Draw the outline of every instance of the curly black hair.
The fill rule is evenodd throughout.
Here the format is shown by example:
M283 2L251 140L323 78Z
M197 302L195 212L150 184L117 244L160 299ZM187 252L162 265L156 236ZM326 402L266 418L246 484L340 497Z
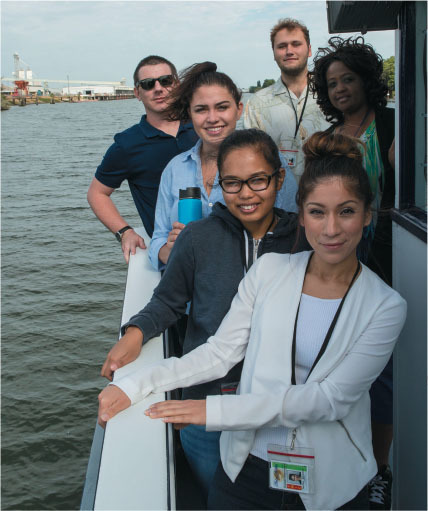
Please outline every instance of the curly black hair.
M331 104L328 94L326 75L328 69L334 61L340 61L363 80L364 90L369 105L374 109L385 107L388 89L382 77L383 67L383 61L381 56L377 54L371 45L365 43L362 35L355 38L342 39L339 35L329 39L328 43L331 47L319 48L313 60L314 68L311 74L311 87L317 99L317 103L329 122L343 122L343 114Z

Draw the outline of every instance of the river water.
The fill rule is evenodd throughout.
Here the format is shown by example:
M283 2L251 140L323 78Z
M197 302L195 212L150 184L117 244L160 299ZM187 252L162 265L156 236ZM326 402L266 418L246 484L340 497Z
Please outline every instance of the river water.
M96 419L97 395L107 382L98 375L107 352L117 339L127 270L119 245L112 234L95 218L86 201L86 191L96 169L115 132L120 131L139 121L142 114L141 104L136 100L15 107L1 113L2 129L2 365L2 509L78 509ZM114 194L115 203L131 225L142 225L126 184Z
M108 351L116 341L119 329L127 268L119 245L112 234L95 218L86 201L87 188L114 134L138 122L143 112L141 104L136 99L109 102L65 103L17 106L1 113L2 257L2 496L1 509L79 509L80 502L97 412L97 395L107 382L98 375ZM140 226L141 222L125 182L112 196L120 212L131 225Z

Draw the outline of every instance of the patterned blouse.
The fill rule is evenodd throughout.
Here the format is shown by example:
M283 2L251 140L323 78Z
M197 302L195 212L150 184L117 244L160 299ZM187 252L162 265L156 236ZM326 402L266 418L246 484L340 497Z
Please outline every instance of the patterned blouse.
M362 147L363 155L363 165L368 175L371 188L374 198L372 205L372 219L370 224L364 229L362 241L358 250L360 259L363 263L367 261L368 254L368 250L373 239L377 221L378 213L380 209L385 179L383 162L382 161L380 147L376 129L375 119L372 121L360 138L365 144L365 151Z
M368 254L370 246L373 240L379 211L381 203L385 179L385 173L381 155L380 146L376 130L376 123L374 119L360 137L360 139L365 145L361 147L363 158L363 165L368 175L371 188L374 198L372 204L372 219L370 224L364 228L362 239L358 246L357 251L358 258L361 262L366 263L368 259ZM340 132L341 127L337 127L334 132Z

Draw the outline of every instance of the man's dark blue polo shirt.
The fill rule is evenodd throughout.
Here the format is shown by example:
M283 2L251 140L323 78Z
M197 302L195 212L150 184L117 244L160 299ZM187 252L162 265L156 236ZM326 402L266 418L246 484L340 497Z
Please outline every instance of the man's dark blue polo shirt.
M127 179L136 206L148 235L152 236L153 232L155 209L159 185L162 172L169 161L178 154L188 150L195 144L198 138L194 131L191 123L181 124L176 138L157 129L149 124L146 119L146 115L143 115L139 123L114 136L115 141L107 151L95 174L96 179L106 186L118 189L123 181Z

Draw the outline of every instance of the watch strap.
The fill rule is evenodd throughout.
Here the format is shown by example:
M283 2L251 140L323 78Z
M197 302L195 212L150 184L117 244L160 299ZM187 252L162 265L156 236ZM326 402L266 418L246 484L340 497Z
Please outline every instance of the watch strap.
M121 244L123 234L128 230L133 228L128 225L118 230L115 234L116 238Z

